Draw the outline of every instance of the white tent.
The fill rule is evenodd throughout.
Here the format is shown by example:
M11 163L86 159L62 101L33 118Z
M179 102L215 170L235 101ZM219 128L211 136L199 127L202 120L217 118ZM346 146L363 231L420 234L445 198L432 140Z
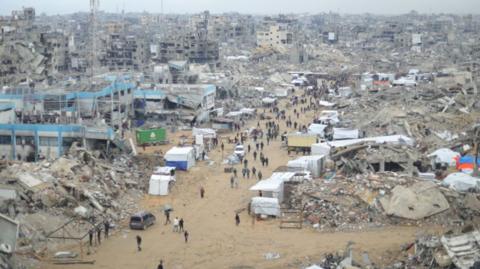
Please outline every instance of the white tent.
M174 182L175 180L172 176L166 175L159 175L153 174L155 175L151 175L149 182L149 194L152 195L159 195L161 196L168 195L169 191L170 182Z
M173 147L166 153L164 157L166 161L166 165L169 166L175 167L177 169L186 171L195 165L196 156L195 155L195 151L193 147Z
M311 154L314 155L320 155L329 156L331 148L328 144L329 143L323 142L325 143L321 143L313 144L311 147Z
M313 134L318 135L322 137L324 136L324 129L328 126L323 124L318 124L312 123L314 124L310 124L310 126L308 128L308 132L309 134Z
M333 103L326 101L320 100L319 103L320 106L328 107L332 107L335 106L335 103Z
M266 97L262 99L262 103L265 104L272 104L277 100L274 98Z
M280 216L281 213L280 206L279 202L277 198L259 197L253 197L251 201L251 211L255 214L260 214L272 216Z
M255 191L261 191L263 196L266 197L273 198L277 198L280 204L283 200L283 189L284 185L283 183L283 179L279 178L270 178L268 179L262 180L250 188L250 190Z
M303 156L298 158L294 160L292 160L287 163L287 167L295 167L302 168L311 172L314 177L320 177L324 170L324 161L325 157L322 155L313 155L309 156Z
M353 139L358 139L359 137L359 130L357 129L338 128L337 128L333 128L333 132L334 132L333 138L334 140Z
M215 138L216 136L217 135L215 130L214 129L206 128L195 128L195 126L192 130L192 135L194 136L201 135L205 138Z
M426 156L431 157L434 164L439 163L445 163L449 165L450 166L455 166L456 164L455 158L461 154L459 153L451 150L447 148L441 148Z

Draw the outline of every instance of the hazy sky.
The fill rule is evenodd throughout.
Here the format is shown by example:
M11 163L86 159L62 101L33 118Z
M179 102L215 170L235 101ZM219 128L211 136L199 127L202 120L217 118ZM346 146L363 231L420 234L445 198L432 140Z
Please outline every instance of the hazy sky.
M214 13L234 11L244 13L264 14L281 13L302 13L306 12L313 13L333 11L343 13L360 13L395 14L406 13L413 9L423 13L480 13L480 0L164 0L164 12L169 13L194 13L209 10ZM61 14L89 10L89 0L0 0L0 14L10 14L11 10L19 9L23 6L31 6L35 8L38 14L44 12L48 14ZM161 0L100 0L100 10L112 12L121 11L123 7L126 12L130 11L137 12L145 11L156 13L161 11Z

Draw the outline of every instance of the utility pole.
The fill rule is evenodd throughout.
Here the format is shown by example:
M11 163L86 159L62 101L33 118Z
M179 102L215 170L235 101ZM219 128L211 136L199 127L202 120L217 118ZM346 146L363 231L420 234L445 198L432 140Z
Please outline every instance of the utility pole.
M91 59L90 64L91 64L90 69L90 75L92 82L95 73L95 69L97 60L97 43L96 39L97 25L97 16L99 4L99 0L90 0L90 12L91 26L90 24L91 30L91 50L90 55Z

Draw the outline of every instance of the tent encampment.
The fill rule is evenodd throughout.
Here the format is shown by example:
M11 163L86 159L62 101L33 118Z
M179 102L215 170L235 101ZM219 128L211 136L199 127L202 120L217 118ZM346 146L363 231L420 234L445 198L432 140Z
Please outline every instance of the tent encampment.
M166 161L165 165L174 167L177 169L186 171L195 165L196 156L195 155L195 151L193 147L174 147L171 149L165 154L164 158Z

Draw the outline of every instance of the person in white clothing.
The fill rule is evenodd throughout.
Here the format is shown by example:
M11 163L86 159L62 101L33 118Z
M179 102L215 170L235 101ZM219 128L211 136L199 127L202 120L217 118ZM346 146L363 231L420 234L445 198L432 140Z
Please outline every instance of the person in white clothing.
M174 221L173 222L173 232L178 232L179 230L179 221L178 217L175 217Z

